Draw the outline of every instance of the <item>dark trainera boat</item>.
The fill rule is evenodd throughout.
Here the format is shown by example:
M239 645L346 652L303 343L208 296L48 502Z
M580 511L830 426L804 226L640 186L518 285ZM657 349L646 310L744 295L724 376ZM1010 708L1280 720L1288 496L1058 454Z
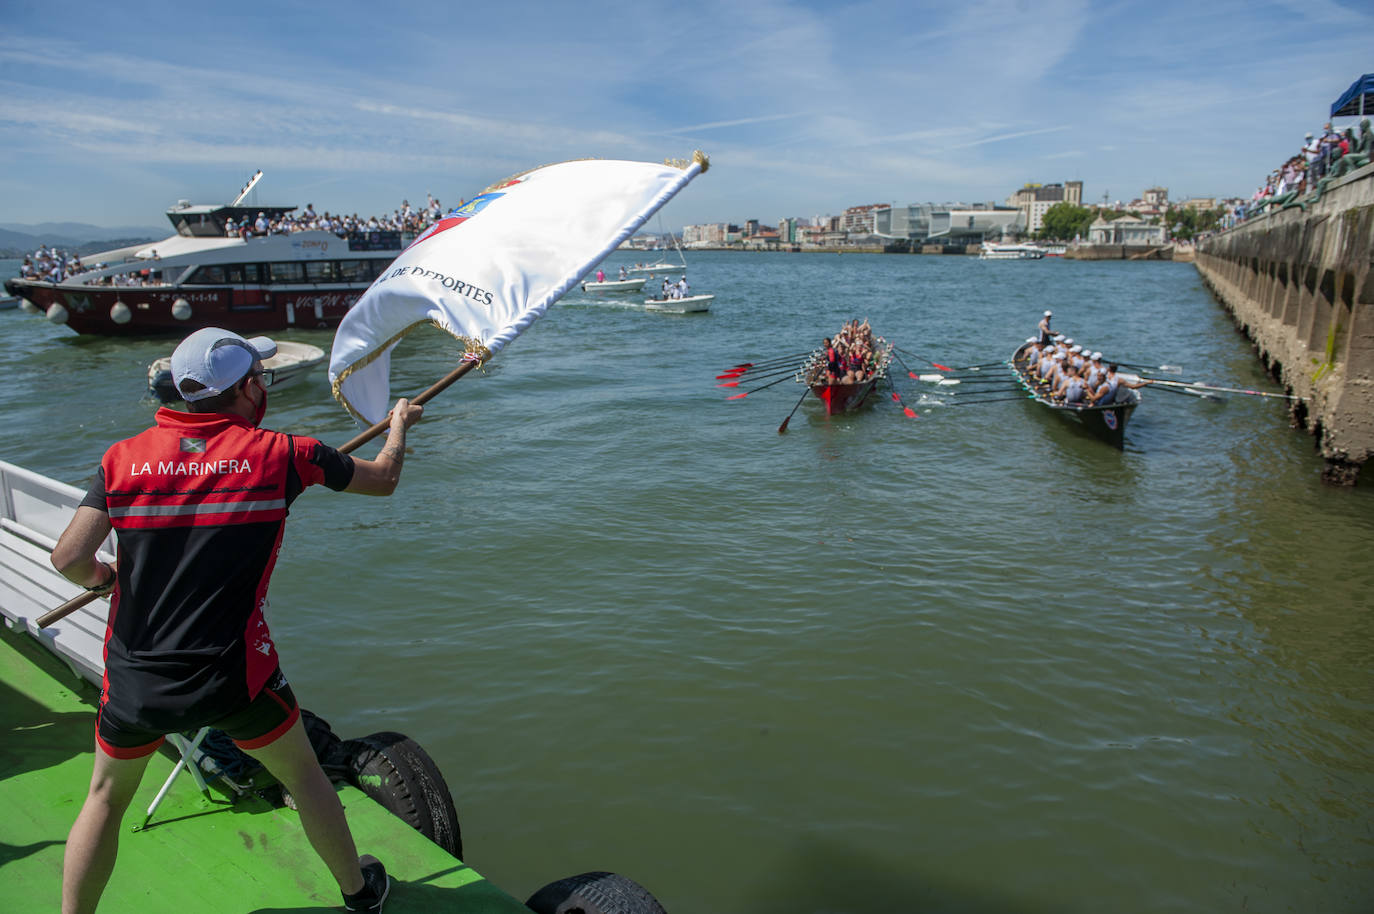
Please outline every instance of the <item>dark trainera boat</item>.
M1118 390L1115 403L1091 406L1059 403L1050 398L1047 386L1032 376L1028 369L1026 355L1029 345L1023 345L1015 351L1010 364L1020 383L1036 402L1064 416L1078 421L1093 434L1119 449L1124 447L1124 432L1131 414L1140 402L1140 392L1123 387Z

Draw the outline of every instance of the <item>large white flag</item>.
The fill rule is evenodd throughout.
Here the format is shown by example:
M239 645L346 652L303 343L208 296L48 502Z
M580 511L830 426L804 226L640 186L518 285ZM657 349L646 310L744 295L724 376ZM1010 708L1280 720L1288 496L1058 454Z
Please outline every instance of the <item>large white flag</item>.
M352 414L371 423L379 421L391 406L389 384L390 350L414 328L432 324L450 333L464 345L464 359L486 361L518 335L709 164L699 151L690 163L658 164L608 160L582 160L541 167L494 186L444 217L416 239L372 285L344 317L336 333L328 371L335 395Z

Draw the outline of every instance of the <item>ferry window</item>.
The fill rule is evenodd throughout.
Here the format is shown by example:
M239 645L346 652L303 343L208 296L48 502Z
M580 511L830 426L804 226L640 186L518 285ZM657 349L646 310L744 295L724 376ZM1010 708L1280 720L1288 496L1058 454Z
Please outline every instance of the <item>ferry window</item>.
M298 282L304 279L304 270L302 264L298 262L284 262L282 263L272 263L268 264L271 282Z
M316 282L333 282L335 275L335 264L331 261L309 261L304 264L307 281Z
M222 265L209 265L198 268L187 281L191 284L200 284L221 283L225 282L225 271Z
M260 265L256 263L242 265L244 281L248 283L256 283L261 281L261 274Z
M362 260L347 260L338 262L338 277L340 281L349 282L356 282L369 281L373 278L368 268L369 262Z
M227 281L231 283L243 283L243 265L235 264L233 265L227 265L225 269Z

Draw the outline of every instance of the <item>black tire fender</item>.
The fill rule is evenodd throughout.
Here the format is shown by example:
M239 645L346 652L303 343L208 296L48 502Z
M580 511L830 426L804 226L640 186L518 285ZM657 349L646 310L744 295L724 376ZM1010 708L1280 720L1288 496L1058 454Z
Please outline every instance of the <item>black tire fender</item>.
M589 872L552 882L535 892L524 904L537 914L667 914L660 903L642 886L626 877L611 872Z
M386 731L342 742L340 748L348 753L349 761L348 781L449 853L461 860L463 853L460 827L457 812L448 786L431 757L414 741L400 733Z

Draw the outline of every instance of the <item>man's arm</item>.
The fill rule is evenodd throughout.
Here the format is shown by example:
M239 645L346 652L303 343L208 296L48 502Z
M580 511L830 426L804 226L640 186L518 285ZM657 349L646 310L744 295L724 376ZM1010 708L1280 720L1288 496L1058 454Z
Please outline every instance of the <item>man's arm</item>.
M420 420L424 406L413 405L406 398L399 399L391 412L391 421L386 442L374 460L354 459L354 471L352 479L344 491L359 494L385 496L392 494L398 484L404 460L407 429Z
M107 512L83 504L77 510L68 526L61 535L51 555L52 565L65 577L74 583L87 588L99 587L110 582L112 578L105 564L96 560L96 552L112 528Z

